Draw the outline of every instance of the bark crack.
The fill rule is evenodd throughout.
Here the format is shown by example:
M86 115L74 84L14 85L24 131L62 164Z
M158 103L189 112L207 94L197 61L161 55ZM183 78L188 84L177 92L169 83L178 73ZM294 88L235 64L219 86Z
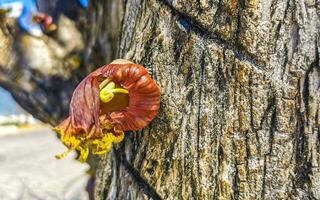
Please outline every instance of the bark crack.
M119 150L115 148L113 148L114 154L117 160L125 169L128 173L135 181L137 185L148 197L153 199L154 200L162 200L162 199L155 189L144 179L143 179L138 171L130 164L126 158L125 154Z
M157 0L172 11L173 15L177 17L181 20L182 19L188 22L190 30L196 33L205 38L209 38L222 47L222 48L227 49L233 52L236 58L242 61L246 61L250 63L253 67L260 69L264 68L265 64L264 64L259 61L255 57L251 55L243 49L240 49L238 46L231 42L224 39L217 33L209 30L198 22L197 20L192 17L191 17L184 13L180 12L167 0Z
M201 60L200 67L201 65L200 74L200 87L199 94L198 105L197 122L197 147L198 155L200 151L200 142L201 124L201 105L202 93L203 93L202 89L204 78L204 72L205 58L205 54L203 53ZM198 167L197 165L199 171L200 166L199 161L199 155L198 156L197 161Z
M297 120L296 127L295 144L296 148L295 149L295 158L296 162L295 169L295 173L294 188L296 189L305 190L306 186L310 184L311 180L309 175L312 173L311 169L312 165L309 159L308 150L308 137L306 132L305 131L305 127L307 123L306 121L306 117L304 116L304 112L300 106L302 103L304 96L303 92L307 91L303 91L297 95L296 102L296 114ZM299 86L302 80L300 78L299 82ZM308 81L306 76L304 81ZM309 195L310 195L309 191L305 191ZM301 91L301 88L299 88L299 91Z
M265 199L265 195L266 191L265 192L266 188L266 183L267 167L267 155L265 155L264 158L263 175L262 173L262 184L261 189L262 187L261 194L261 199Z

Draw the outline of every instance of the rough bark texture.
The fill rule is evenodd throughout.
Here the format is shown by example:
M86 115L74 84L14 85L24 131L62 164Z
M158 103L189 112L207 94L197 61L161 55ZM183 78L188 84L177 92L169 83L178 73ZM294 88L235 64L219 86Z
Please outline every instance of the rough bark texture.
M91 13L105 12L104 17L96 18L98 22L108 20L111 14L106 11L110 9L117 14L122 26L111 24L96 27L102 30L112 30L120 33L118 44L118 57L123 57L145 65L161 88L161 112L148 128L136 133L127 133L125 142L115 148L113 152L101 159L97 177L96 199L103 199L244 199L320 199L320 113L320 77L319 54L320 6L317 0L249 0L245 1L205 0L135 0L125 1L95 1ZM103 38L104 34L97 36Z

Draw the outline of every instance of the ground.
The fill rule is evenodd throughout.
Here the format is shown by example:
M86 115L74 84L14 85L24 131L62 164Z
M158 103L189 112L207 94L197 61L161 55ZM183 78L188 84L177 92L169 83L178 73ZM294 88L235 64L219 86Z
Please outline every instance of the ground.
M67 149L62 145L53 132L46 128L42 128L35 130L31 129L17 134L5 134L0 128L0 200L57 200L61 199L74 200L87 200L88 198L85 192L85 188L88 178L85 173L88 168L87 164L81 164L74 159L75 154L70 154L67 158L60 160L55 159L54 155L61 153Z

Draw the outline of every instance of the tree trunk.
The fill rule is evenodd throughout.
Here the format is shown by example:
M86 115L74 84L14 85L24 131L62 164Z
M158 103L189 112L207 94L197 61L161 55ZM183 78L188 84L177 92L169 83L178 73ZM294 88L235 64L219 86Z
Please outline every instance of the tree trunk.
M125 142L115 147L113 152L101 158L96 178L96 199L103 199L296 199L320 199L320 119L319 115L320 95L319 36L320 24L320 4L315 0L260 1L176 0L135 0L125 1L110 0L106 1L93 1L91 15L98 13L109 13L92 26L100 29L99 33L108 30L120 31L117 47L118 56L132 60L145 66L161 88L161 109L158 116L149 127L139 132L130 132L126 134ZM121 26L110 23L105 26L96 26L101 22L110 21L110 9L120 17ZM102 39L106 36L102 34L97 37Z

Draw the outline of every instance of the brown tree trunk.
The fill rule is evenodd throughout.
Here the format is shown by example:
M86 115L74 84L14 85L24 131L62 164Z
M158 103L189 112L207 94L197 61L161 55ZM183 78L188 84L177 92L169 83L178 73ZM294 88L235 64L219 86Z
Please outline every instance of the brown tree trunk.
M119 30L118 56L145 65L161 88L161 110L158 116L149 127L139 132L131 132L126 134L125 142L115 147L114 151L101 159L96 179L96 199L103 199L205 199L320 199L320 119L319 115L320 95L319 37L320 23L320 4L315 0L260 1L166 0L135 0L125 1L95 1L90 13L100 13L109 9L120 16L121 27L113 24L97 27L103 34L103 30ZM108 13L102 21L109 19Z

